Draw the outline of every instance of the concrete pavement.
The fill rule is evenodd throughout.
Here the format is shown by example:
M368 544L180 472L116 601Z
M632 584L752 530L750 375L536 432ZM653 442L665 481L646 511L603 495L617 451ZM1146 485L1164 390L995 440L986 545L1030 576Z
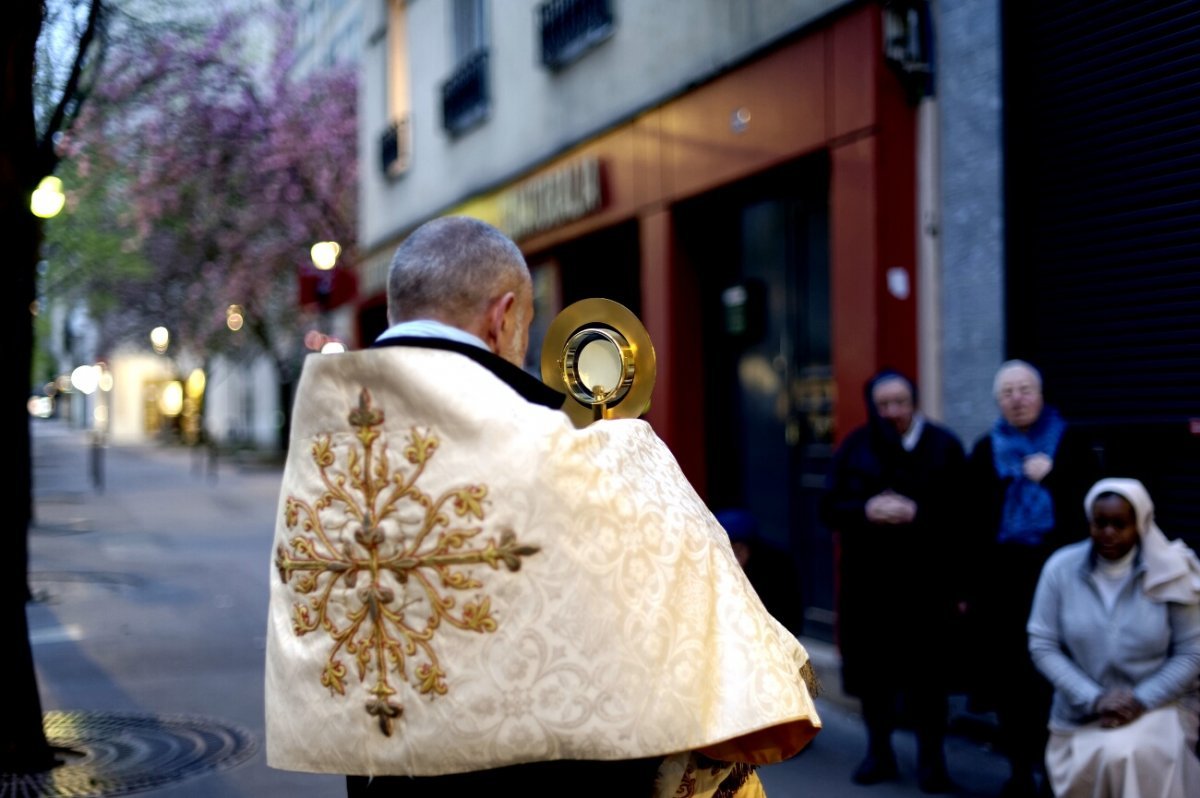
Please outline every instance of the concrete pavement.
M82 793L43 783L28 795L111 795L135 793L172 798L286 796L290 798L339 798L345 794L342 777L285 772L266 767L263 752L263 658L271 546L280 477L279 468L219 461L214 471L184 448L164 446L105 447L102 490L93 482L88 436L57 419L32 421L36 520L30 536L30 582L36 596L27 613L44 711L71 719L98 716L155 720L169 746L140 730L130 730L126 747L95 745L86 755L93 769L118 768L121 756L161 756L157 777ZM896 733L902 780L867 788L850 784L849 776L866 745L855 703L838 692L837 655L828 643L805 639L826 691L817 701L825 728L810 747L790 761L760 769L770 798L822 795L873 798L917 795L912 734ZM1008 770L1002 759L976 738L957 734L947 743L951 774L961 786L960 796L996 796ZM59 771L79 765L78 758Z

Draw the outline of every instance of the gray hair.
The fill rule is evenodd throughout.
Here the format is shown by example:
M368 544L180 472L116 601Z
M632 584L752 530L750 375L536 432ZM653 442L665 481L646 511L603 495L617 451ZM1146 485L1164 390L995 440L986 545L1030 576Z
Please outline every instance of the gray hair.
M480 220L464 216L451 216L434 219L420 226L398 247L391 261L388 278L388 324L417 319L434 319L457 326L469 325L497 297L509 290L519 293L530 288L530 274L522 253L513 241L496 228Z
M1043 387L1042 376L1039 370L1029 363L1023 360L1017 359L1013 359L1003 362L995 374L993 386L993 397L999 397L1000 389L1000 383L1005 374L1016 369L1022 369L1027 371L1033 378L1039 392L1041 392Z

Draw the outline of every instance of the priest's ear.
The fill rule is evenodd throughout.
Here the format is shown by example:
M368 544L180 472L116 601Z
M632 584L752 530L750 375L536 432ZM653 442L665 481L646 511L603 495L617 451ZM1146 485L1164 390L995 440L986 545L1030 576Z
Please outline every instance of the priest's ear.
M516 302L515 292L507 291L491 301L485 313L484 341L493 352L499 353L503 347L506 331L506 324L510 310Z

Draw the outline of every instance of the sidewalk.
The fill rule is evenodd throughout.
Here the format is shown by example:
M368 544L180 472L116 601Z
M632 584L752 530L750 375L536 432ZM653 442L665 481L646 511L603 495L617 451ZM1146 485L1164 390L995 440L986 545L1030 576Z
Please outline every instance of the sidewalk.
M36 596L27 613L48 735L79 753L47 777L15 785L0 773L0 795L95 796L142 793L163 798L272 798L341 798L346 793L341 776L294 773L267 768L263 751L263 664L270 556L281 468L219 460L215 471L185 448L155 445L103 449L103 489L98 491L91 478L92 449L87 435L58 420L33 421L35 520L30 536L30 582ZM815 794L875 798L920 795L913 778L911 733L897 733L902 780L865 789L849 783L849 775L866 746L855 700L841 694L837 652L825 641L803 639L824 688L817 705L825 727L814 743L793 760L760 769L770 798L807 798ZM952 773L965 786L961 796L994 796L1007 771L1003 761L978 740L958 736L947 743Z
M27 795L123 795L134 792L174 798L286 796L290 798L340 798L346 794L342 777L291 773L266 767L263 751L263 663L270 554L280 474L278 469L242 468L220 461L213 476L182 447L104 447L102 493L93 485L90 439L61 420L33 420L35 522L30 533L30 585L36 597L27 614L48 736L63 735L57 742L80 752Z

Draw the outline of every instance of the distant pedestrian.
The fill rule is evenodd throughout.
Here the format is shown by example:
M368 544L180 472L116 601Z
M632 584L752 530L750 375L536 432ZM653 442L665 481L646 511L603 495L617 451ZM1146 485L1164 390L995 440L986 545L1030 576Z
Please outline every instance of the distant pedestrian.
M1025 629L1038 577L1047 558L1061 545L1086 538L1087 524L1082 502L1087 490L1099 476L1098 461L1090 446L1043 397L1042 377L1036 368L1022 360L1010 360L1001 365L994 378L994 394L1000 413L989 432L977 439L969 459L971 519L964 518L964 529L973 529L976 545L976 567L972 569L970 612L974 643L973 703L980 709L995 709L999 723L999 741L1012 769L1003 794L1015 798L1038 795L1052 689L1030 660Z
M963 445L953 433L928 419L918 410L915 384L901 373L885 369L874 376L865 388L869 422L849 434L836 451L822 508L825 520L839 535L838 633L844 692L860 697L868 738L867 754L852 775L853 782L868 785L898 778L898 768L891 739L902 714L914 723L918 746L917 780L922 791L933 793L953 790L943 751L948 709L948 665L952 660L953 635L959 596L955 578L963 572L963 517L960 507L965 460Z
M1055 794L1062 798L1182 798L1200 796L1200 762L1195 751L1200 725L1200 565L1194 552L1181 541L1169 541L1155 523L1153 502L1141 482L1133 479L1102 479L1091 488L1085 500L1091 538L1059 549L1047 563L1039 581L1028 626L1030 651L1037 667L1055 687L1045 765Z

